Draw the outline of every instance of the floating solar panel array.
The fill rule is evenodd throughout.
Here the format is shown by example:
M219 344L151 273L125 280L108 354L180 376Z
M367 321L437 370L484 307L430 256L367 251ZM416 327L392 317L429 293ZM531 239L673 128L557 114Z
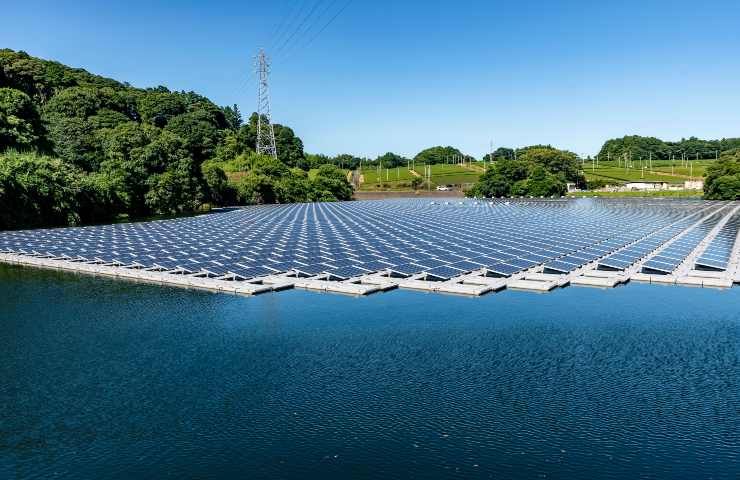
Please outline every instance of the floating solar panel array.
M682 260L724 216L719 210L727 204L689 200L515 200L434 202L428 199L255 206L188 218L101 226L0 232L0 251L31 256L242 281L284 273L305 277L322 275L339 280L380 272L399 278L421 275L428 279L442 281L479 270L491 276L509 277L541 265L546 273L566 274L596 261L602 269L623 270L646 257L705 216L704 221L645 267L664 272ZM727 264L740 223L737 215L725 228L698 263L713 269Z
M710 270L723 271L727 269L731 256L732 251L740 230L740 211L737 211L731 218L722 228L704 251L700 258L695 263L696 268Z
M715 212L692 228L685 234L673 242L643 265L642 271L646 273L669 274L678 268L678 267L709 233L723 217L722 212Z

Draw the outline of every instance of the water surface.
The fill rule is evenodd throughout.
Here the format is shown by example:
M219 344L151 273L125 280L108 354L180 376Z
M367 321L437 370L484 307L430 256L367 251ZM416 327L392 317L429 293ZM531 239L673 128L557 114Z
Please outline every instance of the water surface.
M634 284L610 290L571 287L543 295L511 291L475 298L397 291L360 298L295 290L249 298L0 265L0 478L140 479L179 478L516 478L592 479L597 478L739 478L740 470L740 288L725 291Z

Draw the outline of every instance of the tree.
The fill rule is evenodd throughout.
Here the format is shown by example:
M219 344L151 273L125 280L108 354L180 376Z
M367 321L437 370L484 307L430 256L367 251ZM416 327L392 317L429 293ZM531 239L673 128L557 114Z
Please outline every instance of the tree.
M549 172L542 165L536 165L533 169L527 179L518 181L512 188L512 194L516 196L529 196L538 197L561 196L565 194L567 190L565 183L557 176Z
M228 183L228 178L223 169L214 163L204 163L201 168L204 181L207 188L207 198L210 203L217 205L227 205L235 203L235 193Z
M740 147L723 153L719 161L711 165L707 169L707 173L704 184L705 197L709 199L720 200L733 200L740 199Z
M44 133L39 114L37 109L28 95L18 90L11 88L0 88L0 152L10 148L23 150L38 146Z
M380 164L384 168L394 168L400 166L406 166L409 159L397 154L391 152L387 152L376 159L376 162Z
M241 113L238 107L235 103L233 106L229 106L223 107L223 111L226 122L231 130L236 131L242 126L243 120Z
M78 188L81 172L60 160L31 153L6 152L0 155L0 229L74 225L80 222L77 198Z
M420 152L414 157L414 161L418 163L429 164L436 164L450 162L461 159L468 160L472 158L463 154L456 148L449 146L445 147L439 146L428 148Z
M466 193L470 196L494 197L517 196L542 196L563 195L567 190L566 182L572 181L580 184L585 181L578 167L577 158L574 153L555 149L551 147L535 146L522 149L522 156L518 155L516 160L512 159L502 158L492 164L480 178L478 182Z
M157 91L145 93L138 98L137 106L138 112L143 121L159 127L163 127L168 123L170 119L178 115L185 113L185 103L179 95L173 93Z
M124 107L123 103L114 90L110 88L76 87L72 87L61 91L52 97L44 106L44 113L47 115L59 115L67 117L76 117L85 119L95 114L103 108L111 110L122 110Z
M421 177L415 176L411 179L411 185L412 189L417 190L422 186L423 180Z
M353 193L352 187L347 178L347 176L344 171L333 165L324 165L319 168L317 173L313 180L313 185L314 194L312 199L317 202L316 198L328 199L328 192L333 200L351 200Z
M528 149L522 154L519 160L529 164L530 171L537 166L543 167L544 171L559 176L562 182L573 182L581 185L585 185L585 178L581 172L578 162L578 157L574 153L549 147L537 147Z
M189 158L182 158L172 165L163 173L150 176L147 182L149 188L145 195L145 202L153 214L178 214L192 212L198 209L203 202L202 190L197 178L193 174L193 160Z
M172 117L166 126L165 130L173 133L185 140L185 146L193 155L196 160L201 162L214 154L216 147L220 140L221 135L216 124L212 117L208 112L201 110L196 110L191 112L186 113Z
M46 118L49 139L54 154L68 163L76 166L86 171L93 171L98 169L103 155L100 137L96 135L93 125L83 118L61 116L54 114Z
M293 130L288 127L278 124L273 125L275 134L277 154L279 160L289 167L299 167L304 163L305 157L303 149L303 143L301 139L294 134Z

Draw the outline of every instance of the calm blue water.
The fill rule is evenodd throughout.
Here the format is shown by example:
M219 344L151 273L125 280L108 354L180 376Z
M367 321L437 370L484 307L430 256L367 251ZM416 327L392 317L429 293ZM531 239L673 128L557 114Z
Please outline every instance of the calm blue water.
M295 291L247 298L0 266L0 478L139 479L180 478L333 478L518 478L583 479L606 478L740 478L740 288L726 291L634 285L606 291L572 287L544 295L508 291L475 299L400 291L360 298Z

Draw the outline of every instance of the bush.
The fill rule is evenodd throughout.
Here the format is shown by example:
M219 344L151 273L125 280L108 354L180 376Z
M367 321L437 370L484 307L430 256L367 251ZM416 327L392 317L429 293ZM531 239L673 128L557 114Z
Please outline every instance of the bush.
M723 153L719 161L708 167L704 185L705 198L717 200L733 200L740 199L740 149L734 149Z

